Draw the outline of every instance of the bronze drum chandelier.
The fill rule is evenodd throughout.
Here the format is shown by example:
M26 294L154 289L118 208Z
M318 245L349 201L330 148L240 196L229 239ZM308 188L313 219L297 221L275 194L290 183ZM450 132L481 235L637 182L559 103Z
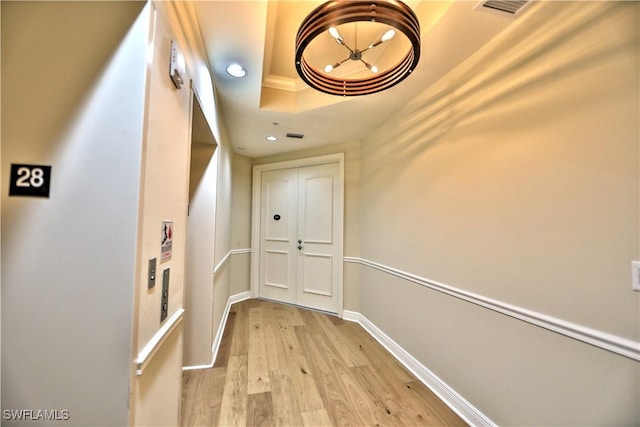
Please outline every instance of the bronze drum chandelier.
M303 21L297 33L295 56L295 63L298 74L309 86L327 94L343 96L355 96L371 94L385 90L399 83L410 75L417 65L420 55L420 25L417 17L410 7L400 1L389 0L383 1L342 0L326 2L311 12ZM411 46L405 56L396 64L384 70L378 70L376 66L367 62L363 56L364 53L393 38L397 29L409 40ZM313 40L327 30L335 42L344 47L347 57L328 64L321 72L305 59L305 50ZM376 22L393 27L387 31L376 41L363 48L356 46L349 46L338 30L339 25L360 22ZM328 74L348 60L361 62L371 72L369 77L351 79L334 77Z

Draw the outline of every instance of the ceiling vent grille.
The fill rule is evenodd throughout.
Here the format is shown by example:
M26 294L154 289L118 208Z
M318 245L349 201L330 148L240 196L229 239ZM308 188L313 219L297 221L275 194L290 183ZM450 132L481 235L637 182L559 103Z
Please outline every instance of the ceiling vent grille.
M295 133L288 133L285 135L289 138L299 139L303 139L304 137L304 135L303 134Z
M477 4L475 8L478 10L481 10L499 13L505 15L512 16L516 16L524 10L526 6L530 4L530 0L507 1L493 0L485 0Z

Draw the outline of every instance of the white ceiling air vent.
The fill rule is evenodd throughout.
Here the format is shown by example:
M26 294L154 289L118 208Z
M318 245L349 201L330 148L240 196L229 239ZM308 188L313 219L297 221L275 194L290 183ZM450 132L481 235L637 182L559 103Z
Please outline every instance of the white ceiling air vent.
M520 14L531 2L530 0L516 0L512 1L490 0L483 0L475 6L475 9L500 14L504 16L509 16L514 17Z

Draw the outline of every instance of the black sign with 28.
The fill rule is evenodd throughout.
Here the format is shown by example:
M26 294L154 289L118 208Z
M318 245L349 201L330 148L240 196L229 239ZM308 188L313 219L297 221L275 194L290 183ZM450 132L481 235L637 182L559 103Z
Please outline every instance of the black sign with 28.
M17 164L11 164L11 170L9 196L24 196L49 198L52 166Z

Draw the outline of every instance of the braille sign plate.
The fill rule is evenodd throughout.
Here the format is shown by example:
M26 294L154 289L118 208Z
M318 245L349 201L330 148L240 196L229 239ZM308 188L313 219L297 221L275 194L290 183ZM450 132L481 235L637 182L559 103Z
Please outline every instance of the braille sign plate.
M52 166L17 164L11 164L9 196L24 196L49 198Z

